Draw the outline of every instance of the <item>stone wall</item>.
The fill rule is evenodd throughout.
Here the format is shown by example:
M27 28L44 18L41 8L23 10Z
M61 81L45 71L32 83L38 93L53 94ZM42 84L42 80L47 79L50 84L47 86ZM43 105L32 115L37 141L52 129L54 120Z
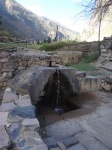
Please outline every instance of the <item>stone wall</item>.
M101 44L100 49L101 47L101 52L100 56L97 61L97 66L100 67L105 68L105 70L107 65L107 67L107 69L111 70L112 70L112 66L111 68L112 62L112 37L107 37L109 38L104 38ZM108 63L108 64L110 63L110 69L108 67L109 65L106 64Z
M73 63L77 63L82 57L82 52L74 51L69 51L69 53L62 52L47 52L36 50L29 50L25 48L16 48L14 49L1 49L0 52L0 90L4 90L6 88L8 80L12 79L19 71L27 69L29 67L38 65L41 66L50 66L48 65L57 66L64 65Z
M99 48L99 42L95 41L93 42L82 42L74 43L68 46L66 46L58 50L67 51L82 51L84 53L85 52L89 52L101 50Z
M3 99L2 103L0 107L0 150L29 150L27 149L33 150L37 150L35 149L42 150L48 150L48 148L44 143L40 135L40 125L38 120L36 117L36 107L31 104L31 101L29 95L23 95L25 96L17 95L10 89L12 88L6 88L5 93L4 91Z

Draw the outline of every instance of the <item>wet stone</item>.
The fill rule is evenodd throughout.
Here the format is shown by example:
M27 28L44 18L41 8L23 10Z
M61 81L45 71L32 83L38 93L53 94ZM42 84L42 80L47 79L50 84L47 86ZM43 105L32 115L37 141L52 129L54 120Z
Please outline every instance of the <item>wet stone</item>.
M19 135L21 126L19 123L15 123L13 124L12 124L10 128L8 134L9 132L10 139L11 137L14 141Z
M35 112L36 114L36 110L35 106L28 106L26 107L18 107L13 109L10 113L10 115L14 117L17 116L24 118L35 118L36 116Z
M68 138L61 141L66 147L69 147L77 143L79 141L74 137L76 136L71 136L73 137L68 137Z
M25 145L25 139L23 139L18 143L18 147L24 147Z
M68 150L86 150L86 148L80 143L77 144L67 149Z
M48 138L43 138L44 143L49 147L47 148L52 148L57 146L57 144L58 140L56 138L52 137L46 137Z

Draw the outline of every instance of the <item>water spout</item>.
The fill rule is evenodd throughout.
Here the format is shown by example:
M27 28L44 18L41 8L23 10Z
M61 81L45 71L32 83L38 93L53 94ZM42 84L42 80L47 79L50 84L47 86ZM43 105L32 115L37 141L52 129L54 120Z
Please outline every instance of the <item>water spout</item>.
M56 74L56 89L55 94L56 92L55 96L55 100L57 100L53 103L55 103L54 110L56 113L60 114L64 113L63 104L61 97L61 88L60 90L61 86L60 82L62 81L60 81L61 75L59 69L58 71L57 69Z

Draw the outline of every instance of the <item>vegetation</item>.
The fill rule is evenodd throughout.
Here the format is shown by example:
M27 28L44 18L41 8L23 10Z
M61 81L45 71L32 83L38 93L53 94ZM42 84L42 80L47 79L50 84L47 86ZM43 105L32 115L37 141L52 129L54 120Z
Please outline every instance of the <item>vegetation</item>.
M77 64L70 65L70 67L72 67L79 71L85 71L90 75L95 75L93 76L97 75L97 73L98 69L90 64L93 62L98 58L99 54L98 52L90 52L88 53L84 56L84 57L82 61Z
M84 57L83 61L87 63L89 63L93 62L98 59L99 55L99 52L88 52Z
M92 66L91 65L91 64L84 61L79 62L81 63L75 64L69 66L77 69L75 70L82 71L97 71L97 68L96 68Z
M28 44L27 47L33 49L40 49L42 45L34 44ZM25 45L24 44L24 46L25 46Z
M77 20L78 20L83 17L86 19L89 18L91 21L92 19L92 24L95 25L95 24L98 25L98 41L100 41L101 28L102 22L106 15L110 12L112 4L112 0L91 0L87 1L83 1L81 4L82 8L82 11L77 14L75 18Z
M11 35L9 31L5 30L0 30L0 36L4 36L11 37Z
M46 51L53 51L57 49L59 49L65 46L68 46L72 44L76 43L76 41L66 41L68 42L58 41L60 42L55 42L47 44L44 44L39 48Z

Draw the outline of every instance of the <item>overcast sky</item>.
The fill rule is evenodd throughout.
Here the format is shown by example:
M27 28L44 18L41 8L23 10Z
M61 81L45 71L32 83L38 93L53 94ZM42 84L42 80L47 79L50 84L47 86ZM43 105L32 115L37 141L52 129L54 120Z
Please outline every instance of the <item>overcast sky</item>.
M15 0L26 8L30 10L36 14L40 16L44 16L48 18L56 21L69 28L78 32L81 32L83 29L85 25L84 20L82 21L84 22L78 21L80 22L76 23L75 22L74 16L79 12L81 8L79 4L84 0Z

